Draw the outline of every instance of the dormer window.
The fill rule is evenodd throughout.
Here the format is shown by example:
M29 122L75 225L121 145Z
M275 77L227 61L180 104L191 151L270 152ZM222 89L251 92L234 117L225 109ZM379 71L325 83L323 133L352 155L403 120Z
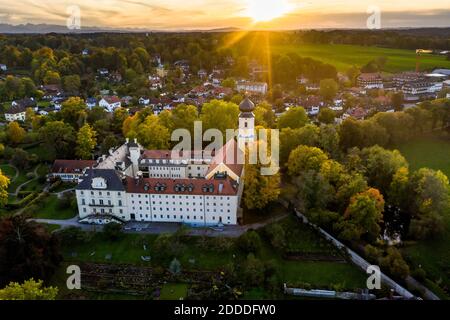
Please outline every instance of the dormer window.
M93 189L107 189L107 183L106 179L105 179L101 177L97 177L92 180L92 184L91 185Z

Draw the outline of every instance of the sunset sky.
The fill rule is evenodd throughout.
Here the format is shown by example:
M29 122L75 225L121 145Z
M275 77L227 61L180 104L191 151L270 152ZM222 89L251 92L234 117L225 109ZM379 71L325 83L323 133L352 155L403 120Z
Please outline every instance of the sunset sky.
M369 15L366 11L370 5L377 5L381 10L381 26L385 28L400 27L450 26L450 0L430 0L426 1L406 0L359 0L337 1L312 0L308 1L288 0L133 0L0 0L0 23L14 24L41 23L65 25L68 17L67 8L73 4L81 8L81 27L92 26L122 28L141 28L159 30L198 29L208 29L229 27L248 28L290 29L311 28L364 28Z

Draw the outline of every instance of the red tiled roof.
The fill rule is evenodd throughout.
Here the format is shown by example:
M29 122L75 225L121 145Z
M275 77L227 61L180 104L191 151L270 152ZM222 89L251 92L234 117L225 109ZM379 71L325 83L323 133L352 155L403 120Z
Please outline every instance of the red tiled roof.
M53 165L52 168L51 172L56 174L67 173L79 173L81 174L84 169L94 166L97 162L94 160L55 160Z
M199 179L179 179L175 180L171 179L145 178L139 180L129 177L126 180L125 188L127 193L155 194L194 195L228 196L235 196L238 192L238 186L232 179L228 178L220 180L216 179L205 180ZM214 185L214 192L203 191L203 186L209 186ZM175 191L176 185L185 185L185 191ZM161 191L154 190L157 184L164 185L165 189ZM189 184L193 186L191 193L188 189Z
M121 102L121 99L119 97L115 96L106 96L102 98L108 103L111 104Z

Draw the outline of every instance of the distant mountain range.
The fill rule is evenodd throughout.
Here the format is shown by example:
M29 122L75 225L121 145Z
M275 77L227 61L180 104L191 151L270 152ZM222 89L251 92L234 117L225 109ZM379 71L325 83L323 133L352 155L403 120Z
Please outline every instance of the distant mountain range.
M59 33L81 34L82 33L95 33L108 32L127 33L164 32L226 32L239 31L239 28L220 28L216 29L194 30L155 30L143 28L121 28L99 27L84 27L79 30L71 30L66 27L67 26L47 24L25 24L15 25L0 23L0 33L5 34L36 34Z
M122 28L100 27L84 27L79 30L71 30L66 27L67 26L47 24L25 24L15 25L0 23L0 34L39 34L58 33L71 34L94 33L101 33L105 32L118 33L129 33L174 32L227 32L242 31L243 29L233 27L209 29L202 29L188 30L184 29L174 30L155 30L143 28ZM450 37L450 27L442 28L430 27L428 28L402 28L382 29L385 30L392 30L400 33L418 36L431 36ZM328 28L326 29L317 29L326 31L339 30L338 28ZM341 30L368 31L365 29L339 29Z

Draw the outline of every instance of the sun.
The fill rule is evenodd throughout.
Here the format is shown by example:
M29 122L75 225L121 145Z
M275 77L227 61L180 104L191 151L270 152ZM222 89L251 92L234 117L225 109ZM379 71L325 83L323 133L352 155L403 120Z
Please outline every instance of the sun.
M247 0L248 4L246 10L246 15L254 20L254 22L260 22L269 21L281 17L292 10L292 6L288 2L287 0Z

